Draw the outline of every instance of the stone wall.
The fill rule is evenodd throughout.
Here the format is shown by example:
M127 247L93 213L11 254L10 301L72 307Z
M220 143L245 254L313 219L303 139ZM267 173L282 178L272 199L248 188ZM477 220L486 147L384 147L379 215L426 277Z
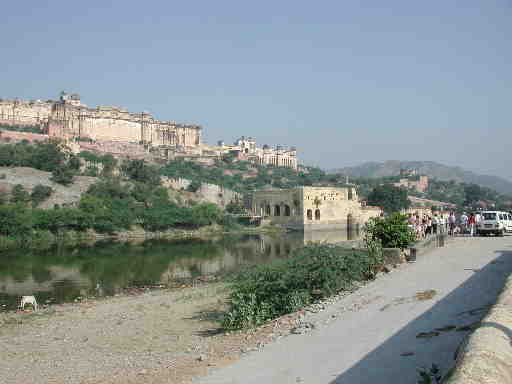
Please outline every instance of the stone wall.
M16 142L24 140L27 140L31 142L36 141L43 141L48 140L49 136L44 134L37 134L24 132L8 131L0 131L0 140L5 141L9 141Z
M512 274L507 280L502 292L498 299L480 325L465 341L459 348L459 352L453 373L445 383L450 384L476 384L493 383L497 384L512 383Z
M43 102L39 101L35 102L31 102L15 100L4 100L0 102L0 123L11 125L30 125L37 126L46 123L51 113L52 106L52 102Z

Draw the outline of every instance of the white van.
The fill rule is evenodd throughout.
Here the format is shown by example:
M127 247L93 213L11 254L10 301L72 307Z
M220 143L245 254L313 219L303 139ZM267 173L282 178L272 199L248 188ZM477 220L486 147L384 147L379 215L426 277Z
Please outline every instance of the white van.
M503 236L507 232L512 232L512 219L511 215L507 212L499 211L481 211L482 221L478 224L477 229L477 235L487 235L492 233L496 235Z

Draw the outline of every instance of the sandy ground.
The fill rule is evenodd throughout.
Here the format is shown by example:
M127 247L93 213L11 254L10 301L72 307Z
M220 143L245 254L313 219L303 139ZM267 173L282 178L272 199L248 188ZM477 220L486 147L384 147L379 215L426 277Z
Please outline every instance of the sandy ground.
M77 303L51 306L34 313L30 311L0 314L0 380L1 384L59 383L188 383L193 376L206 374L208 367L226 365L250 350L256 350L280 335L280 328L286 335L295 315L279 320L253 331L218 334L219 311L224 310L227 292L226 287L223 283L208 283L200 286L169 290L136 291L131 295L92 300Z
M352 293L331 298L304 311L284 317L256 330L223 334L219 332L217 320L225 306L227 291L225 284L217 283L171 290L156 290L116 297L48 307L36 313L0 313L0 380L1 384L58 383L188 383L192 381L202 384L255 383L415 383L418 368L436 363L445 371L450 367L457 346L494 300L506 275L512 271L512 237L499 238L458 238L447 247L420 257L416 263L402 265Z

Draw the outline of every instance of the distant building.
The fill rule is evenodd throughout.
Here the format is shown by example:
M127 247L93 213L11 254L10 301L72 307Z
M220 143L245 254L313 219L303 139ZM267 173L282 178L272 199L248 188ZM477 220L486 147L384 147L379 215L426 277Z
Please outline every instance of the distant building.
M297 151L295 147L287 147L279 145L275 147L275 149L265 144L262 148L257 147L255 138L243 136L236 140L233 145L224 145L224 141L218 141L220 153L234 153L239 160L245 160L253 162L257 164L266 165L271 165L279 167L289 167L287 168L297 169L298 164L297 159Z
M404 187L408 189L414 189L419 192L425 192L428 188L429 183L429 179L428 176L416 176L417 178L418 179L401 178L399 182L393 184L394 186L399 187Z
M272 224L299 230L349 228L364 224L369 218L381 215L381 208L363 206L357 196L356 189L352 187L339 188L327 187L305 187L286 189L277 189L254 191L252 201L252 211L254 215L260 216Z

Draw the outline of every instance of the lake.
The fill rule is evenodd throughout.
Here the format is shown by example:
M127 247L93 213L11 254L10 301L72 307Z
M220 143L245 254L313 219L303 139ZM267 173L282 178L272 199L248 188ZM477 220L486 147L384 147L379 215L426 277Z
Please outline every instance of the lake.
M199 277L224 276L247 264L268 263L274 260L287 258L293 250L311 241L321 241L331 243L358 239L359 233L355 231L341 231L330 231L295 232L274 234L232 235L202 240L173 242L161 240L153 240L137 243L100 242L91 246L75 248L58 248L43 252L24 250L2 252L0 256L0 310L11 310L16 308L22 295L35 295L40 304L69 302L83 298L114 295L133 288L169 287L189 282Z

